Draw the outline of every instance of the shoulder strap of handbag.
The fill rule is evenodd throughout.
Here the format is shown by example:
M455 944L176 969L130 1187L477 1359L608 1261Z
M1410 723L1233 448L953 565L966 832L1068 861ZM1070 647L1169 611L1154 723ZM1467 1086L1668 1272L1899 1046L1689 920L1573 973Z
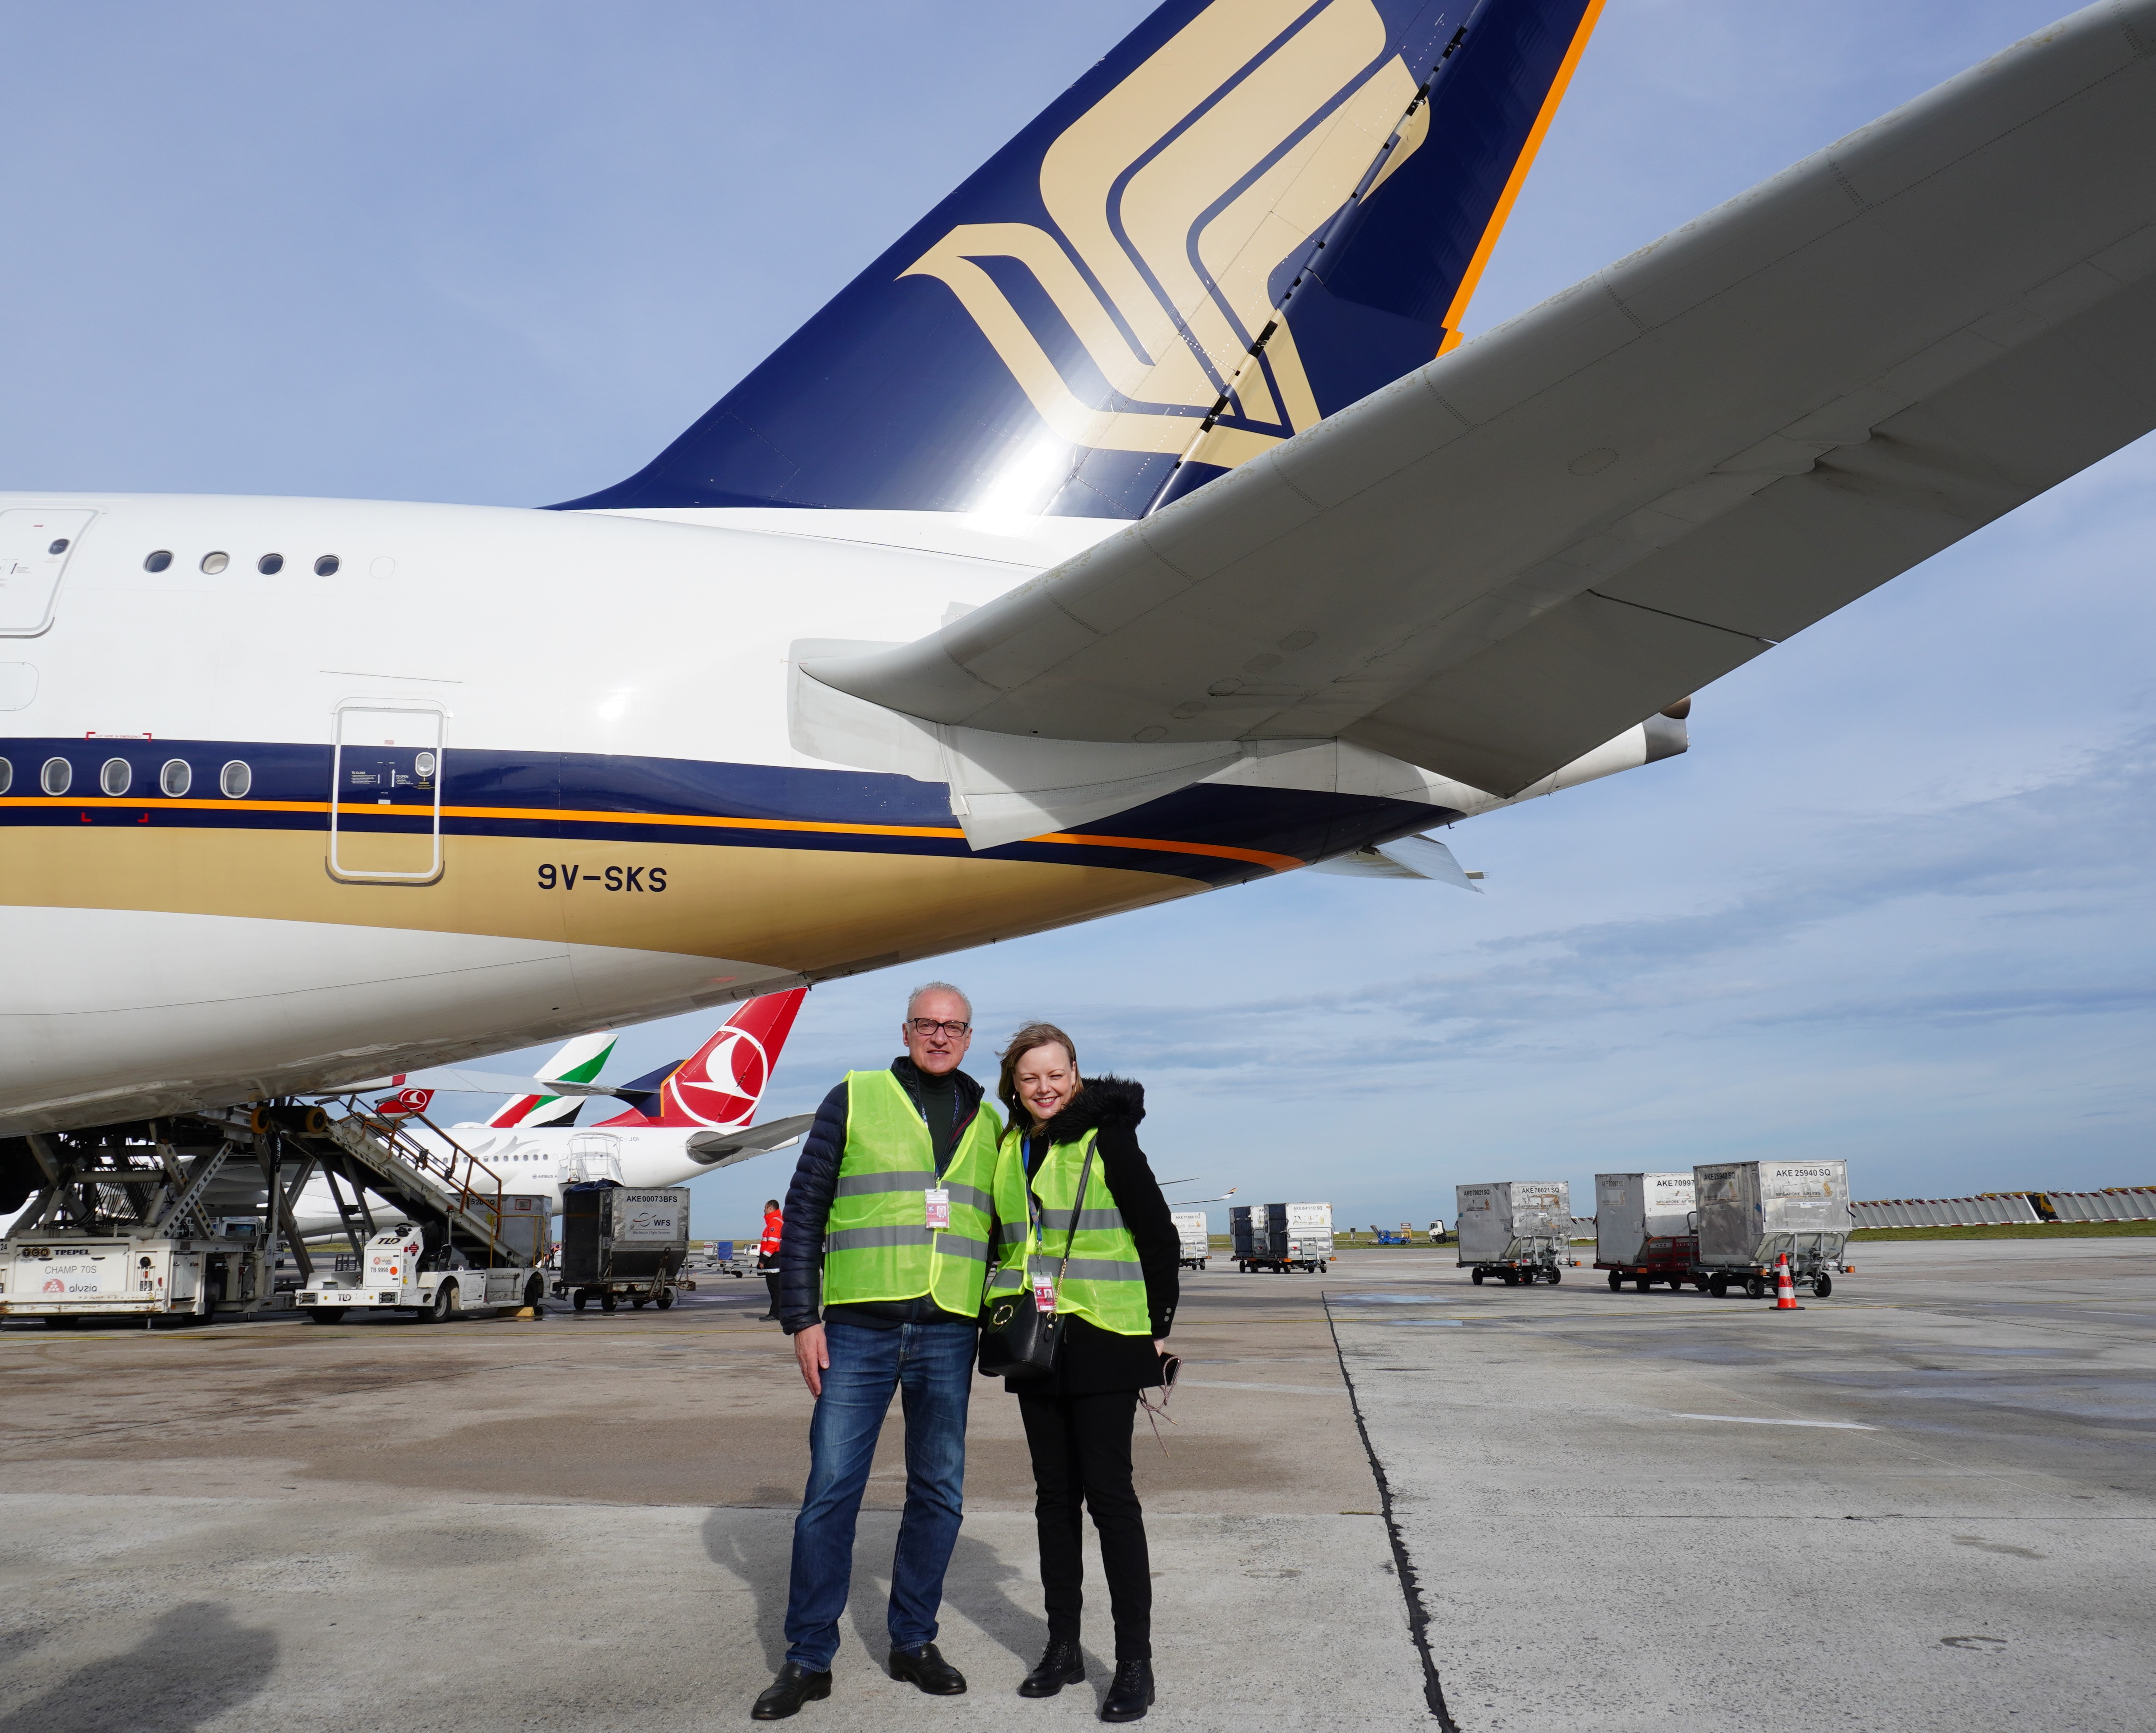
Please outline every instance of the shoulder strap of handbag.
M1065 1247L1056 1277L1055 1291L1060 1294L1070 1258L1096 1151L1095 1147L1089 1144L1086 1157L1082 1166L1066 1237Z

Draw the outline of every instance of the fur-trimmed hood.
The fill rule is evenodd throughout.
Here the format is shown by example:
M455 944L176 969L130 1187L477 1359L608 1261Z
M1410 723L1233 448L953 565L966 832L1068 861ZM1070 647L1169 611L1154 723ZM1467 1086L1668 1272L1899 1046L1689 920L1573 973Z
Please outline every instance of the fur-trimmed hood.
M1072 1142L1094 1130L1112 1125L1133 1129L1145 1116L1145 1094L1142 1084L1111 1074L1086 1079L1079 1094L1045 1126L1052 1142Z

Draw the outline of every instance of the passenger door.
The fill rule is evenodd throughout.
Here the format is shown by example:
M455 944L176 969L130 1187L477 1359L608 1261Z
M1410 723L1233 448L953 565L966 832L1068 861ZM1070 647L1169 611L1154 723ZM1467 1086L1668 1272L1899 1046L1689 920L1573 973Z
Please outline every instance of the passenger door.
M95 513L90 510L23 508L0 511L0 637L25 637L40 634L50 625L64 567L81 533Z
M338 705L332 772L329 864L332 876L349 881L424 883L438 879L443 870L440 823L446 715L439 705L420 701L353 700Z

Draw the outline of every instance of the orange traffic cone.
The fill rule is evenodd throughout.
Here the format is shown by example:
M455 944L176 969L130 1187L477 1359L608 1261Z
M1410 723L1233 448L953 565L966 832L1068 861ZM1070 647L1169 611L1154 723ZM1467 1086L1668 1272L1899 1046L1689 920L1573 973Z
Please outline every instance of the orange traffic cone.
M1795 1296L1787 1254L1778 1254L1775 1310L1799 1310Z

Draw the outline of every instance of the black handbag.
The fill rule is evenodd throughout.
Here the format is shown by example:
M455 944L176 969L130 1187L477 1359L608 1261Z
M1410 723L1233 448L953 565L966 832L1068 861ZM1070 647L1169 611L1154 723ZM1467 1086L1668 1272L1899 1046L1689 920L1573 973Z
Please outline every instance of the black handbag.
M1016 1294L991 1295L983 1304L978 1366L983 1376L1026 1378L1050 1375L1062 1337L1063 1314L1042 1311L1034 1299L1029 1279ZM1054 1289L1059 1296L1070 1255L1094 1158L1094 1150L1089 1147L1081 1172ZM1030 1243L1034 1227L1032 1194L1029 1183L1025 1187L1028 1202L1028 1238Z

